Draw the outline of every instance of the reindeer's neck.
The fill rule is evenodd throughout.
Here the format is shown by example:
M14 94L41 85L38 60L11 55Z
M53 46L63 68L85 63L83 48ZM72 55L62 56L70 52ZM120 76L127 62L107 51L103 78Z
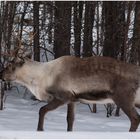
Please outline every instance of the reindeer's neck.
M32 62L28 62L24 64L23 67L16 71L16 78L17 76L16 81L17 82L21 84L28 85L33 84L34 80L37 81L37 79L41 78L41 74L43 71L44 64L42 63Z
M35 95L37 99L42 100L50 100L50 95L46 94L46 86L48 86L50 82L51 84L51 79L49 78L50 74L50 72L49 68L50 66L48 68L48 63L39 63L34 62L30 63L26 63L21 69L17 70L16 74L17 78L16 78L15 82L19 83L27 87L32 93L33 94Z

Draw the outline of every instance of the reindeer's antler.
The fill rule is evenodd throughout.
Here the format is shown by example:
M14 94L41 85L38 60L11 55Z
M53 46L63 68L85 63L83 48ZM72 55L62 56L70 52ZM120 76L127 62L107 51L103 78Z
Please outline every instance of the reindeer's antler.
M15 33L14 31L13 35L17 43L16 42L16 47L14 49L7 52L7 49L3 50L5 51L0 53L2 54L0 55L8 57L8 58L12 57L11 58L15 57L13 58L21 57L19 58L24 57L25 57L27 53L28 51L29 53L29 49L30 50L32 54L32 47L31 49L33 39L36 33L31 32L33 31L30 32L24 29L23 28L23 32L26 32L29 36L29 40L30 44L28 48L24 46L24 43L20 37L19 32Z
M26 53L29 49L25 47L24 47L23 43L24 44L22 40L20 39L19 34L18 32L18 35L14 35L18 42L17 44L18 44L14 50L10 50L10 53L5 53L7 52L1 53L3 56L14 57L12 56L16 57L20 57L25 55L25 51ZM32 45L32 41L36 33L26 31L24 28L23 31L29 34L29 36L30 48ZM31 51L33 50L31 49L30 49Z

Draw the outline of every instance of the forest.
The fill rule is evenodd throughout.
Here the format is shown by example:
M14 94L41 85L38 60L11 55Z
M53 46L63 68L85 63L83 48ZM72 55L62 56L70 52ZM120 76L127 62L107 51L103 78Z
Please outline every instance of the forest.
M140 1L0 1L0 63L2 67L11 60L15 55L17 50L21 49L22 56L28 52L32 54L32 59L36 61L49 61L65 55L72 55L80 58L94 56L105 56L112 57L119 60L137 65L140 65ZM107 105L105 107L110 116L114 107L114 106ZM89 106L92 112L96 112L96 105L93 105L93 109ZM116 115L118 115L118 111Z
M140 59L139 39L140 37L140 23L139 25L140 4L138 1L134 2L120 1L119 2L115 1L110 2L104 1L78 1L63 1L58 2L52 1L27 1L23 2L17 1L1 1L0 4L0 62L5 63L14 53L17 48L22 48L24 52L29 51L31 52L34 60L39 61L48 61L51 59L57 58L64 55L74 55L78 57L87 57L96 55L113 57L120 60L125 61L139 65Z

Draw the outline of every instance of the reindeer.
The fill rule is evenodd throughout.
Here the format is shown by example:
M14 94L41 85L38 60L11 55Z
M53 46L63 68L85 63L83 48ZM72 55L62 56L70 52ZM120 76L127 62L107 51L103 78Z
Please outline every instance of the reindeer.
M120 107L128 117L130 119L131 125L129 131L136 131L138 127L140 121L140 117L135 108L135 104L140 104L140 68L135 65L125 63L111 58L97 56L85 58L79 58L72 56L64 56L57 59L53 60L49 62L38 62L25 58L16 58L8 64L3 73L3 79L19 83L25 86L35 95L37 99L47 101L48 104L40 108L39 113L38 127L37 130L39 131L43 131L44 117L46 113L55 109L65 104L68 104L68 114L73 115L73 102L92 103L99 103L103 104L110 103L114 103ZM68 117L68 130L72 130L72 127L74 119L73 117L71 118ZM72 110L72 112L69 111Z

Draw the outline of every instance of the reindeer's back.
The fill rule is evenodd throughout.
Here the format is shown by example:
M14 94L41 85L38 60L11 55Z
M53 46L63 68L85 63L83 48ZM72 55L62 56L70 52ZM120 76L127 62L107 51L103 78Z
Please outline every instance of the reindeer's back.
M61 61L61 65L60 65L62 69L63 70L68 73L72 76L73 75L78 76L89 76L93 74L94 74L99 71L104 72L102 71L107 72L116 75L120 76L121 77L133 79L137 79L140 75L140 70L139 66L138 66L131 64L125 63L121 61L108 57L99 56L95 56L84 58L80 58L72 56L64 56L58 59Z

